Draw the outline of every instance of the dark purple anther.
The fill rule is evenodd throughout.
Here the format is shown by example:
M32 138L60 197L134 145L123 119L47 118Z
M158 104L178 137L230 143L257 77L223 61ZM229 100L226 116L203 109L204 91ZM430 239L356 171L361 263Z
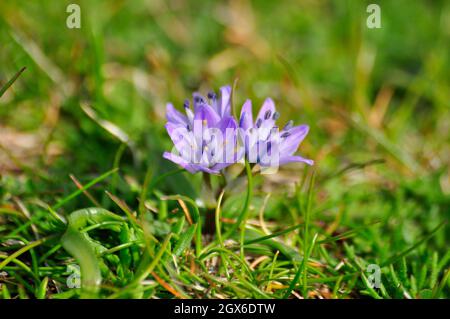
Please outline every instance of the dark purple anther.
M195 95L194 98L194 103L199 104L201 104L206 103L203 97L199 95Z
M277 120L279 119L280 115L280 113L276 111L277 112L274 112L273 116L272 114L272 119L276 121Z
M210 91L207 95L208 99L213 100L217 99L216 98L216 95L214 91Z
M290 122L289 120L285 126L284 126L283 130L286 131L292 128L293 126L293 122L291 119Z
M267 151L268 155L271 155L272 142L268 142L267 145Z

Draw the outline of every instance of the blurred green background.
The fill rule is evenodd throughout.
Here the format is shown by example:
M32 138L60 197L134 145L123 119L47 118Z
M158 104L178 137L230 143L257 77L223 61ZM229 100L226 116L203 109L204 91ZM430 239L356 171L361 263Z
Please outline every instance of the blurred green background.
M136 189L151 165L159 174L175 167L161 158L162 152L171 146L164 129L165 102L170 101L181 108L183 100L197 90L204 92L237 81L234 101L239 109L246 98L251 98L256 108L268 96L274 98L283 123L289 120L310 125L310 133L299 149L301 154L316 161L317 181L316 221L330 223L339 215L341 224L352 227L377 218L390 218L386 225L354 240L357 252L380 259L405 248L449 217L450 179L449 175L450 27L450 1L440 1L311 1L181 1L95 1L18 0L0 2L0 83L4 85L22 66L28 68L0 100L0 205L9 206L15 196L24 200L38 198L50 204L76 188L67 176L72 173L84 182L112 168L120 145L125 142L118 193L126 200L136 201ZM260 180L256 203L268 192L274 192L270 216L285 226L292 224L282 203L292 185L302 176L302 165L285 167L278 175ZM449 230L446 226L421 248L423 261L436 251L443 260L442 270L448 263ZM199 176L171 178L163 187L166 191L194 196L198 190ZM81 29L66 28L66 6L75 2L81 7ZM381 29L369 29L366 25L368 3L378 3L381 9ZM88 201L81 198L71 204L74 209L87 205Z

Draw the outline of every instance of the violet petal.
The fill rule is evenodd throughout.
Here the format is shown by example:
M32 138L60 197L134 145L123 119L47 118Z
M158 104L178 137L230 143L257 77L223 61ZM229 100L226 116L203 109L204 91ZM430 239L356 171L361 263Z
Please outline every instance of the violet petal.
M171 103L168 103L166 106L166 115L167 121L172 123L179 124L187 125L188 123L187 117L177 110L174 107Z
M241 128L245 131L252 127L253 126L253 122L252 105L251 100L247 99L245 103L243 105L241 110L239 126Z

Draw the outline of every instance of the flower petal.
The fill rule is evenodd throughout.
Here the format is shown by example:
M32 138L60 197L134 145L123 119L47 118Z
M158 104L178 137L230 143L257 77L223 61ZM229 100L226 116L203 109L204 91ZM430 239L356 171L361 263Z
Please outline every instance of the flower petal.
M245 131L252 127L253 127L253 122L252 105L251 100L247 99L245 103L243 105L241 111L239 123L239 127L243 129Z
M174 163L179 165L191 173L196 173L198 170L198 168L191 164L185 161L185 160L178 156L169 152L164 152L162 157L173 162Z
M194 121L198 120L203 121L201 122L206 121L206 126L209 127L214 127L219 122L221 118L220 117L210 105L206 104L200 104L195 112L194 119Z
M221 94L221 100L219 114L222 117L229 115L230 115L231 111L231 90L232 92L231 86L227 85L220 88Z
M267 98L264 102L258 114L255 124L259 121L264 122L266 122L265 126L270 126L270 128L274 125L275 121L274 119L273 121L273 115L276 111L274 102L271 98Z
M233 164L234 163L218 163L216 164L211 168L212 170L217 172L218 173L223 169Z
M300 156L288 156L280 158L280 165L282 165L293 162L303 162L309 165L314 165L314 161L313 160L304 158Z
M206 167L208 166L193 164L195 165L192 165L196 170L208 173L209 174L218 174L220 173L219 170L215 170L217 169Z
M285 133L290 134L281 141L280 150L281 157L288 156L292 155L298 148L300 144L305 138L309 131L309 126L305 125L299 125L301 126L296 126L287 131L288 132L281 133L281 137Z
M237 124L233 116L227 116L223 118L222 118L218 124L219 129L224 133L226 132L226 129L235 129L237 128Z
M166 117L169 123L170 122L176 124L180 124L187 125L188 123L187 117L180 112L174 108L173 104L169 103L166 106Z
M188 131L183 125L178 124L174 124L169 122L165 126L168 133L175 147L180 154L183 154L191 148L192 140L191 134Z

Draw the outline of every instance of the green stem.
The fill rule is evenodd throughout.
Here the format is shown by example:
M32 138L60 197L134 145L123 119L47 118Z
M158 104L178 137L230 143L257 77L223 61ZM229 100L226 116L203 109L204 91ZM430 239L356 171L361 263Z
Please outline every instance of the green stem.
M196 230L195 244L196 254L197 257L200 256L202 249L202 232L201 219L199 219L197 223Z
M216 200L212 185L211 178L210 174L204 173L203 174L202 197L206 208L205 217L205 222L203 226L204 228L203 230L205 235L213 235L215 231L216 226L215 225L215 211L214 207L216 206Z
M245 164L245 169L247 177L247 192L245 202L236 222L226 234L225 237L226 238L230 237L240 226L243 220L247 218L248 210L253 193L253 181L251 169L250 165L248 161L246 161Z
M215 223L217 239L218 239L219 243L222 248L224 247L224 243L221 235L220 218L221 209L221 205L224 193L224 191L222 191L219 196L217 205L215 213Z
M292 291L295 287L302 274L303 287L302 292L305 299L308 299L307 292L308 294L307 279L307 271L308 261L317 237L317 234L311 243L309 243L309 229L311 210L313 198L313 190L315 179L315 171L313 171L310 181L306 209L304 213L304 228L303 251L303 258L301 263L295 274L294 278L291 282L283 297L284 299L288 298Z

